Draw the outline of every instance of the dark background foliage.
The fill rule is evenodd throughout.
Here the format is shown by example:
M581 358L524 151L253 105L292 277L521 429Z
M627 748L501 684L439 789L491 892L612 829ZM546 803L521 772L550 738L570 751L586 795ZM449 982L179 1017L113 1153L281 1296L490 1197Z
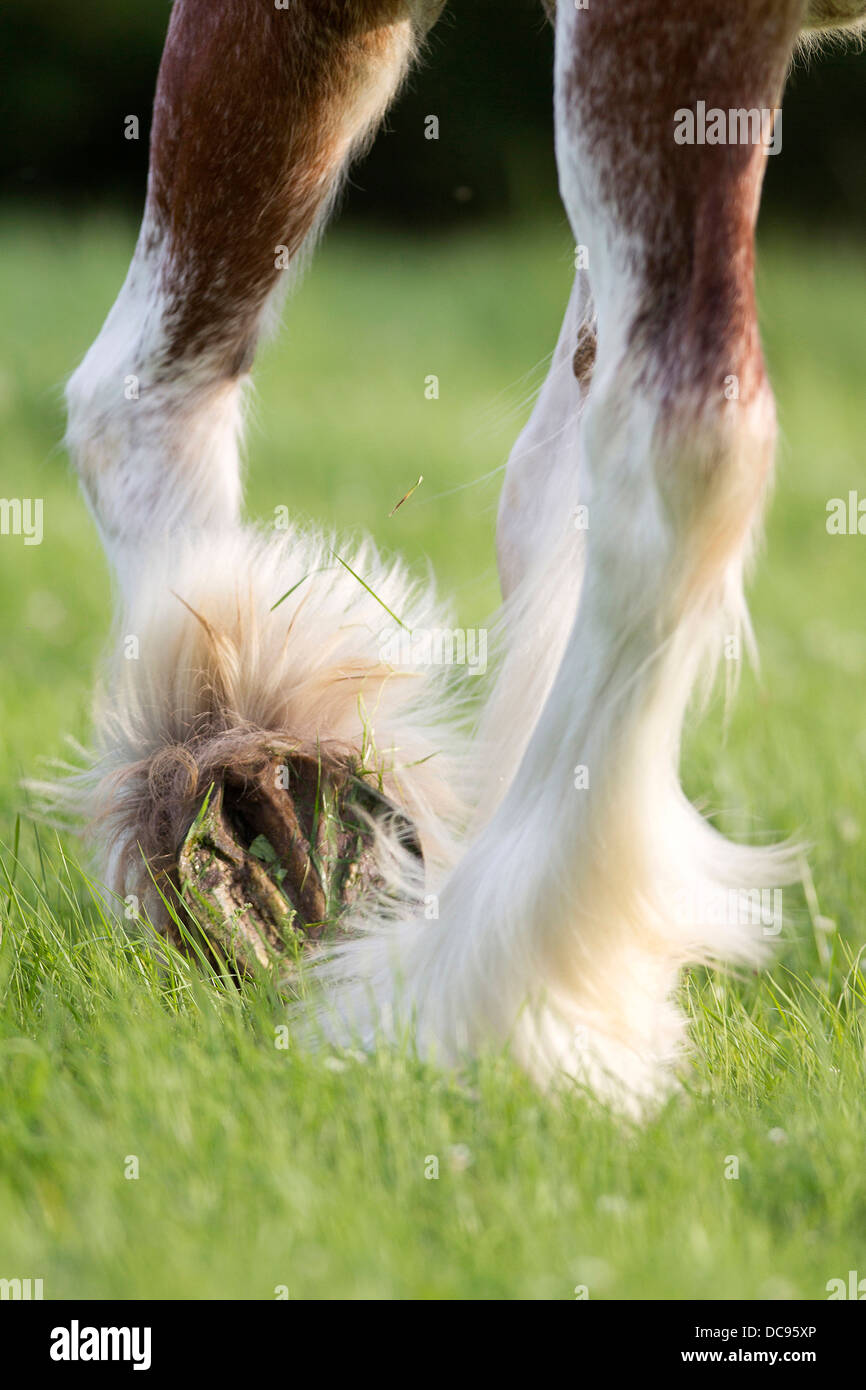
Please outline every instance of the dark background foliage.
M354 171L346 212L408 225L443 225L514 214L555 198L555 179L551 143L551 35L537 0L452 0L373 151ZM171 0L4 0L0 17L0 50L5 55L0 152L0 186L6 198L50 202L120 202L136 209L143 195L150 105ZM792 219L817 230L836 226L866 231L866 108L862 97L866 57L847 48L795 66L785 103L783 152L769 163L765 216ZM440 140L424 140L424 118L433 113L440 118ZM140 116L140 141L124 139L125 116Z

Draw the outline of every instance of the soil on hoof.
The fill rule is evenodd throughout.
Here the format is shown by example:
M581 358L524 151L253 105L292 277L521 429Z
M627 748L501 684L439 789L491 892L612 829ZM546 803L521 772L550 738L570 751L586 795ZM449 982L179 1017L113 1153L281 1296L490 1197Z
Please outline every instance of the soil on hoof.
M254 776L234 776L229 768L210 789L179 850L177 866L179 892L217 955L243 971L255 962L266 967L293 959L299 951L339 932L345 911L367 893L383 891L384 885L375 852L376 826L387 822L405 849L422 857L415 829L402 812L375 788L361 779L351 766L298 753L277 755Z

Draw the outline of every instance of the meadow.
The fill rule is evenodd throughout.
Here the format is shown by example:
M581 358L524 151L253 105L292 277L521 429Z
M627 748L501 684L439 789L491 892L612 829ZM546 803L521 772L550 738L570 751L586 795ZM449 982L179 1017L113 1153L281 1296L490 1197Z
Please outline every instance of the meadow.
M758 294L781 425L778 480L752 597L761 673L746 670L729 720L720 698L686 743L686 787L727 831L759 838L800 833L811 845L800 886L784 893L788 924L773 968L761 975L691 971L682 986L694 1043L680 1093L641 1129L631 1129L577 1092L556 1104L535 1092L503 1053L454 1075L421 1064L407 1051L315 1054L274 1046L282 1004L264 979L236 989L178 958L167 971L92 883L87 841L34 823L21 782L64 755L67 737L87 742L90 695L110 625L110 581L94 529L62 449L62 382L94 336L122 280L133 242L132 226L109 216L72 221L5 213L0 226L0 497L43 499L43 543L0 537L0 1278L43 1278L45 1298L575 1298L826 1298L828 1280L866 1273L866 974L860 960L866 938L866 713L866 537L827 534L827 501L866 491L866 268L859 250L767 235L761 241ZM571 278L568 229L556 220L424 241L335 230L288 308L283 333L260 354L248 444L248 513L269 518L278 505L348 531L366 530L421 569L431 564L465 626L482 626L497 602L493 534L499 471L543 375ZM422 474L425 481L395 515L388 512ZM439 377L438 400L424 395L429 376Z

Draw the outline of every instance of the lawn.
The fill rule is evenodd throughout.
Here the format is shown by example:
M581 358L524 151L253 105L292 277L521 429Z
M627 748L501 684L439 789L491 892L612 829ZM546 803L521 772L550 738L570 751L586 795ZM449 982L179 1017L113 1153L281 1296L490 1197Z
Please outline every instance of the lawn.
M61 449L61 383L93 337L121 281L132 245L133 229L114 219L60 222L7 215L0 222L0 496L44 499L43 544L0 535L0 842L0 1278L43 1278L45 1297L274 1298L573 1298L578 1287L594 1298L825 1298L827 1281L866 1269L866 1029L864 834L866 830L866 538L827 534L827 500L866 490L862 437L866 423L866 266L856 249L768 238L760 256L760 305L782 428L778 483L752 599L762 672L745 676L728 726L720 702L687 741L686 785L729 831L759 837L799 832L813 844L802 887L785 894L791 922L773 970L759 977L692 972L682 986L696 1042L681 1094L641 1130L630 1130L577 1094L556 1105L534 1092L503 1055L453 1077L419 1064L407 1053L309 1055L279 1046L280 1001L264 981L226 988L179 960L167 974L90 887L87 845L31 823L19 782L63 754L66 736L87 740L89 694L109 625L110 583L94 531ZM570 239L563 223L416 242L334 232L288 310L286 330L261 354L249 447L249 513L268 517L278 505L351 531L366 528L421 568L431 562L467 626L482 624L496 600L493 530L499 470L554 342L570 279ZM387 513L422 473L425 482L393 517ZM439 399L424 396L428 376L439 377Z

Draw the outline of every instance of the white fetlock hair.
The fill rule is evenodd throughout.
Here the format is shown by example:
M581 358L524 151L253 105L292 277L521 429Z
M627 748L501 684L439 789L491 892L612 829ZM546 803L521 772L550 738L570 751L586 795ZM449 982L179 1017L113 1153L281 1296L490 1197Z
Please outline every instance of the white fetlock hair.
M317 1023L326 1038L344 1045L411 1036L420 1053L449 1066L488 1047L508 1045L515 1060L544 1087L578 1083L623 1111L639 1115L669 1092L686 1049L686 1021L675 999L681 970L687 964L758 966L769 957L780 926L755 910L763 894L798 878L798 845L759 846L730 842L692 806L681 789L678 771L681 729L692 690L706 688L727 634L742 632L747 650L751 644L742 575L753 541L745 537L724 574L704 593L695 587L666 639L654 636L654 616L677 602L677 570L665 561L662 531L652 540L660 590L644 603L641 574L622 562L589 588L582 546L552 536L507 604L503 622L507 651L483 717L476 749L476 815L458 866L437 886L436 921L417 911L395 922L367 924L319 968L327 986ZM586 478L563 491L566 517ZM581 766L591 771L591 786L571 780ZM596 494L596 515L601 517L605 499Z
M706 613L678 633L670 649L658 655L654 677L608 693L608 704L599 706L588 691L573 690L575 704L587 695L585 738L579 756L597 771L591 792L565 788L538 746L532 747L487 824L478 823L455 869L436 888L436 921L420 909L390 922L365 922L317 968L325 984L316 1028L331 1043L369 1047L409 1036L423 1057L452 1066L487 1049L507 1045L515 1061L545 1088L577 1084L637 1119L670 1092L687 1051L686 1020L675 999L684 965L759 966L769 959L780 925L761 916L762 893L798 879L798 845L742 845L728 840L686 799L677 774L679 731L703 642L717 626ZM583 798L582 811L563 833L567 798ZM503 717L509 701L494 690L494 715Z
M447 666L394 666L382 655L398 622L409 628L448 628L430 585L413 582L399 563L384 560L369 541L349 548L314 531L236 529L176 537L151 551L120 618L106 686L95 700L95 745L87 766L47 789L55 806L88 823L108 888L120 895L136 894L156 922L164 916L152 877L166 856L176 852L209 786L227 768L242 774L271 750L334 754L350 760L412 821L430 871L454 859L454 835L463 818L462 737ZM396 833L378 826L378 857L385 881L383 895L413 896L423 890Z
M397 622L410 630L449 627L429 587L412 584L401 566L384 562L368 542L352 549L314 533L237 530L178 539L152 554L121 620L107 687L96 703L96 747L89 767L67 779L60 794L69 808L90 821L108 886L121 895L136 894L159 921L151 874L166 843L176 851L209 784L226 768L252 767L265 749L329 750L368 770L415 825L425 857L423 878L387 827L378 834L385 890L362 901L344 919L345 938L311 966L320 985L305 1036L367 1047L409 1035L420 1055L449 1066L503 1044L540 1085L579 1084L634 1115L666 1093L685 1046L685 1022L674 998L681 967L691 962L758 964L773 945L754 924L706 912L727 895L790 881L797 873L790 850L730 844L687 802L677 779L680 724L701 664L744 613L739 564L720 607L696 607L663 649L627 654L601 699L590 669L560 670L563 645L580 603L583 558L579 550L539 670L526 673L530 692L514 676L550 613L551 573L564 557L554 546L507 606L503 627L510 652L501 665L470 759L461 734L459 701L448 666L395 666L386 657ZM562 748L545 745L540 708L552 702L573 720L569 757L594 769L590 795L563 778ZM599 644L617 653L618 638L598 633ZM527 704L537 705L535 729L526 729ZM457 856L458 836L472 826Z

